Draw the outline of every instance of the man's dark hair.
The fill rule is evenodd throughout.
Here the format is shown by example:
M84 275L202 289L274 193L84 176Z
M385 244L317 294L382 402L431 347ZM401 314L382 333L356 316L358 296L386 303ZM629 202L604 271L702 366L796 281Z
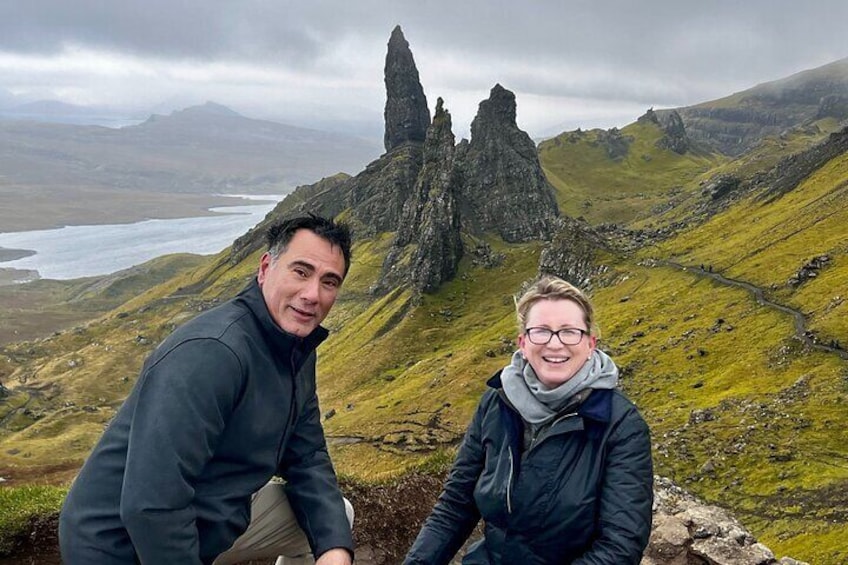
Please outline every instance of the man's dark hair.
M278 222L269 227L266 236L269 254L275 259L285 252L290 241L298 230L305 229L326 240L333 246L337 246L342 252L345 264L344 275L346 276L350 266L351 256L351 232L349 227L345 224L310 213L306 216L295 217Z

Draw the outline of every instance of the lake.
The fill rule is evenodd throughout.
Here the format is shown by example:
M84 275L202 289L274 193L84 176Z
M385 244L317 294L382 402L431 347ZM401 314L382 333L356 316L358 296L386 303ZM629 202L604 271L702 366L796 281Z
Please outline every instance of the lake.
M25 257L0 262L0 268L37 271L41 278L63 280L108 274L140 264L159 256L181 252L205 255L218 253L265 218L283 196L279 195L226 195L258 202L244 205L210 208L216 215L210 216L161 220L157 219L128 224L68 226L57 229L20 232L0 233L0 247L9 250L29 250L35 253Z

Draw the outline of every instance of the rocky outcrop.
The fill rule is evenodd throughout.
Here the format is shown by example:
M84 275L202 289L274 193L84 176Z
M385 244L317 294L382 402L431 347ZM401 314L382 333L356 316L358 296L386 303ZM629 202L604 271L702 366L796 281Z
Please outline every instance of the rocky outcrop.
M806 179L830 161L848 152L848 126L840 131L830 134L828 138L802 151L782 158L770 169L758 172L748 177L741 177L734 174L719 174L702 183L701 194L704 198L694 208L692 217L706 218L726 209L732 204L742 198L753 194L756 199L767 203L777 199L798 187Z
M681 155L686 153L690 149L690 144L683 121L680 115L677 111L673 110L665 115L660 121L660 125L665 135L656 143L657 147L670 150Z
M690 143L688 139L683 121L680 115L676 110L666 111L662 113L662 117L650 107L645 113L637 119L637 122L654 124L662 130L664 135L656 142L656 146L661 149L667 149L682 155L688 151L690 147Z
M831 261L831 257L826 254L822 254L806 262L787 282L788 286L795 288L807 281L818 277L820 271L828 266Z
M392 248L384 261L382 274L377 291L384 291L404 283L419 292L429 292L437 289L441 283L454 277L463 250L460 234L460 221L454 192L456 185L454 162L455 147L450 115L443 107L443 101L439 97L432 125L428 129L423 151L423 166L419 174L410 198L405 202L403 213Z
M423 142L430 122L429 109L409 45L402 32L400 26L396 26L392 33L389 41L385 65L385 83L387 94L387 100L384 113L385 125L384 143L386 151L390 151L401 144L409 141Z
M641 565L807 565L788 557L777 559L769 548L758 542L741 524L722 508L706 504L664 478L655 476L654 493L653 525L649 543L641 561ZM387 483L374 486L356 485L343 482L342 489L355 506L358 522L353 529L357 544L357 563L364 565L385 565L401 562L441 490L443 476L432 476L413 473ZM450 564L458 563L470 543L480 538L482 531L478 527Z
M307 211L333 216L343 214L358 239L392 231L396 234L373 292L381 294L399 286L412 289L414 294L433 291L455 275L463 250L463 237L468 236L473 263L484 266L498 264L499 258L479 236L496 234L509 243L550 239L558 211L554 191L543 174L534 142L516 124L516 95L497 84L481 104L471 127L471 142L463 140L457 147L451 128L451 117L439 98L432 125L410 48L398 26L392 33L386 60L386 84L387 94L385 139L387 152L354 177L300 188L276 208L267 221ZM259 238L251 236L237 246L241 256L258 246Z
M628 155L630 145L633 140L632 136L623 135L618 128L612 128L605 131L599 131L597 138L597 143L605 149L608 158L615 161L621 160Z
M385 154L370 164L343 187L347 194L343 196L345 205L350 211L352 224L360 236L371 236L381 232L396 231L400 223L404 207L410 196L422 167L423 143L406 143Z
M461 144L456 151L461 185L458 197L463 228L472 233L496 233L507 242L517 242L546 239L551 235L552 221L559 215L553 189L546 180L540 165L535 145L527 133L519 129L516 123L516 104L514 94L498 84L492 88L489 98L480 103L478 112L471 125L471 142Z
M777 560L771 550L756 540L730 513L719 507L705 504L667 479L656 477L654 489L654 513L651 537L641 565L804 565L800 561L787 557Z
M603 240L587 223L568 217L562 217L556 220L556 233L550 242L543 250L540 257L539 274L551 274L559 277L584 290L588 290L594 287L598 276L606 271L606 267L595 261L596 251L604 245Z
M848 152L848 126L840 131L830 134L826 140L806 150L783 158L768 172L752 180L752 189L763 189L760 198L769 201L773 200L794 189L806 178L829 161Z
M719 174L709 180L701 191L702 195L707 196L712 200L719 200L724 198L731 194L739 188L741 180L738 176L731 174Z

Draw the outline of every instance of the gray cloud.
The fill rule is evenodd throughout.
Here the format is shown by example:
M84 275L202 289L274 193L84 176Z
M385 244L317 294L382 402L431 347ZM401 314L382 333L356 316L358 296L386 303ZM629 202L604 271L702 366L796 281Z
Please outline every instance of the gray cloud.
M561 106L563 100L595 101L598 108L693 104L848 56L843 27L848 18L848 4L841 0L800 2L781 0L686 2L666 0L635 1L538 1L519 4L503 0L356 0L314 0L310 2L251 0L158 0L107 2L100 0L0 0L0 88L31 95L54 95L96 101L99 92L120 99L124 92L149 92L150 104L171 97L213 98L243 107L275 107L281 116L287 106L308 113L310 106L342 109L351 104L380 112L383 101L381 74L386 42L393 26L400 23L412 47L428 97L454 98L461 114L475 111L465 98L484 96L496 81L517 92L519 104L550 104L551 122L573 119ZM72 62L82 54L115 58L117 70L95 58L76 67ZM469 122L472 116L454 114L457 123ZM48 61L60 58L63 63L51 66ZM538 107L526 113L544 115Z

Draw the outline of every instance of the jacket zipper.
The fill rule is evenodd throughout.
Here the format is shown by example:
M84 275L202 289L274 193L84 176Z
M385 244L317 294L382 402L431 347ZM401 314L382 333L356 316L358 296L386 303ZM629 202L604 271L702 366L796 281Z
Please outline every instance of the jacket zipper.
M553 434L550 433L553 428L563 421L569 418L574 417L579 415L576 411L572 413L566 414L555 420L555 421L544 431L548 433L542 433L534 436L531 440L530 445L527 450L528 455L537 445L541 443ZM536 442L541 436L541 441Z
M290 412L287 427L283 432L278 445L277 456L277 467L281 464L284 449L284 445L288 436L292 433L298 416L297 393L297 375L295 372L296 365L294 361L294 351L292 351L289 360L289 368L291 376L292 386L292 392L290 406Z
M510 462L509 476L507 486L506 500L508 513L510 514L512 513L511 498L511 489L512 481L514 470L513 454L511 446L509 448L509 464Z

